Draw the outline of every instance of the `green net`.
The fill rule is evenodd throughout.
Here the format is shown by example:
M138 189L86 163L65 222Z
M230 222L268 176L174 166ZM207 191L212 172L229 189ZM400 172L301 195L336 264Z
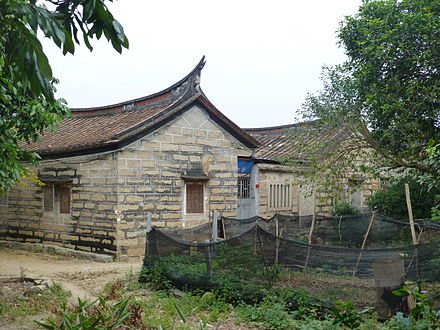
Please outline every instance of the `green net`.
M322 218L314 220L314 227L311 232L313 217L305 217L277 215L269 219L257 217L246 219L221 218L218 225L219 240L212 240L212 224L207 224L196 227L176 229L154 228L147 234L147 239L144 266L148 268L160 266L163 273L178 287L211 290L224 285L234 283L243 292L247 285L271 285L277 269L274 265L295 269L315 269L333 274L354 275L363 278L373 278L375 265L386 260L403 260L402 279L434 281L439 274L440 263L435 262L438 258L440 224L427 220L416 220L416 228L419 244L413 246L408 222L395 220L376 215L366 214L362 216ZM252 296L251 292L243 293ZM366 236L370 224L370 230Z

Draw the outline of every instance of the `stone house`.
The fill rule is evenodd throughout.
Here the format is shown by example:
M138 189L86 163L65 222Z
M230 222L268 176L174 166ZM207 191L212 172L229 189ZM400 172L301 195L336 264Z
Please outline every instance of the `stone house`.
M148 212L152 213L154 224L158 226L193 226L209 218L210 211L219 210L226 216L236 216L237 202L237 157L251 157L257 142L215 108L199 88L200 74L205 62L203 58L190 74L174 85L156 94L109 106L83 109L72 109L73 116L64 120L55 133L45 133L41 138L41 143L29 146L42 157L41 166L35 169L44 186L32 184L15 187L0 201L0 239L50 244L86 251L110 254L117 257L144 255L146 217Z
M27 186L19 185L0 198L0 240L7 240L54 245L85 251L112 255L116 258L143 255L147 214L151 213L154 226L177 227L193 226L210 220L212 210L219 210L223 216L244 218L256 215L271 216L276 212L295 213L301 215L328 214L332 202L315 195L309 196L295 182L295 175L289 167L279 163L278 157L302 151L292 140L289 130L300 124L254 129L241 129L226 117L209 101L200 88L200 74L205 62L203 58L186 77L163 91L144 97L108 106L72 110L73 116L64 120L55 133L44 133L40 143L28 146L42 157L41 165L34 169L44 185L40 186L31 182ZM371 182L365 180L358 196L359 208L364 206L365 198L373 188Z
M307 145L319 144L323 141L340 140L346 141L348 137L335 130L320 130L316 132L309 132L315 128L307 122L280 126L259 128L248 128L244 130L260 143L241 172L239 163L239 172L238 215L242 218L258 215L264 217L272 217L275 213L296 214L303 216L315 214L319 216L329 216L336 200L334 192L324 192L317 189L312 189L301 174L301 170L307 170L306 166L299 170L283 164L280 159L287 157L305 162L307 158ZM339 200L344 200L349 202L361 211L367 211L367 199L373 192L379 188L379 182L371 177L361 174L354 179L346 180L344 196L338 196ZM249 181L249 192L241 193L246 184L240 185L240 181Z

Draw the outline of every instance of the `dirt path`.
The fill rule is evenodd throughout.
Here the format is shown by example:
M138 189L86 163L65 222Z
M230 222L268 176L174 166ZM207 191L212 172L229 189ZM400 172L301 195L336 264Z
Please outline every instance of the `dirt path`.
M121 277L130 272L138 273L142 264L142 260L137 258L121 262L103 263L70 257L58 256L19 250L15 250L0 248L0 277L18 277L22 276L31 277L47 277L51 278L53 282L58 283L66 290L71 291L72 295L69 301L76 302L78 297L83 298L95 298L107 282Z

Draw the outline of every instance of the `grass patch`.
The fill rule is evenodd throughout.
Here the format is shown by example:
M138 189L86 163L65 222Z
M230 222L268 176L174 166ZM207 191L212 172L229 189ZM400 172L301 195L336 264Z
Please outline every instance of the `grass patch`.
M40 293L35 293L24 296L21 290L13 291L19 286L18 282L14 289L8 294L2 294L0 301L0 317L2 321L13 320L31 315L36 315L45 312L58 313L60 308L61 304L65 303L70 295L70 292L64 291L60 286L56 284Z

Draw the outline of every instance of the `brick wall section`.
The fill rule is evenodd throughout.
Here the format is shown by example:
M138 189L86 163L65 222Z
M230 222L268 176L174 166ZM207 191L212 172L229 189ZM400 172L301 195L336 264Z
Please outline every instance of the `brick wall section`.
M118 216L118 255L122 256L143 255L145 245L145 233L147 213L151 211L154 225L162 227L172 227L193 226L208 221L212 210L220 210L223 216L236 216L237 174L237 156L242 152L249 153L250 151L212 121L203 110L193 107L184 114L155 132L128 146L118 154L118 175L119 179L117 208ZM200 167L209 179L205 184L204 214L185 214L184 196L185 184L182 178L191 167Z
M90 157L79 157L74 160L63 160L63 162L46 162L40 167L35 169L43 180L54 181L64 180L71 182L71 214L60 214L43 211L43 188L31 182L27 182L26 186L18 185L8 193L8 206L0 206L0 239L14 240L24 242L42 243L66 247L79 250L116 255L116 249L115 241L116 237L114 206L116 202L116 166L115 156L111 154L106 156L101 156L101 160L89 161Z

